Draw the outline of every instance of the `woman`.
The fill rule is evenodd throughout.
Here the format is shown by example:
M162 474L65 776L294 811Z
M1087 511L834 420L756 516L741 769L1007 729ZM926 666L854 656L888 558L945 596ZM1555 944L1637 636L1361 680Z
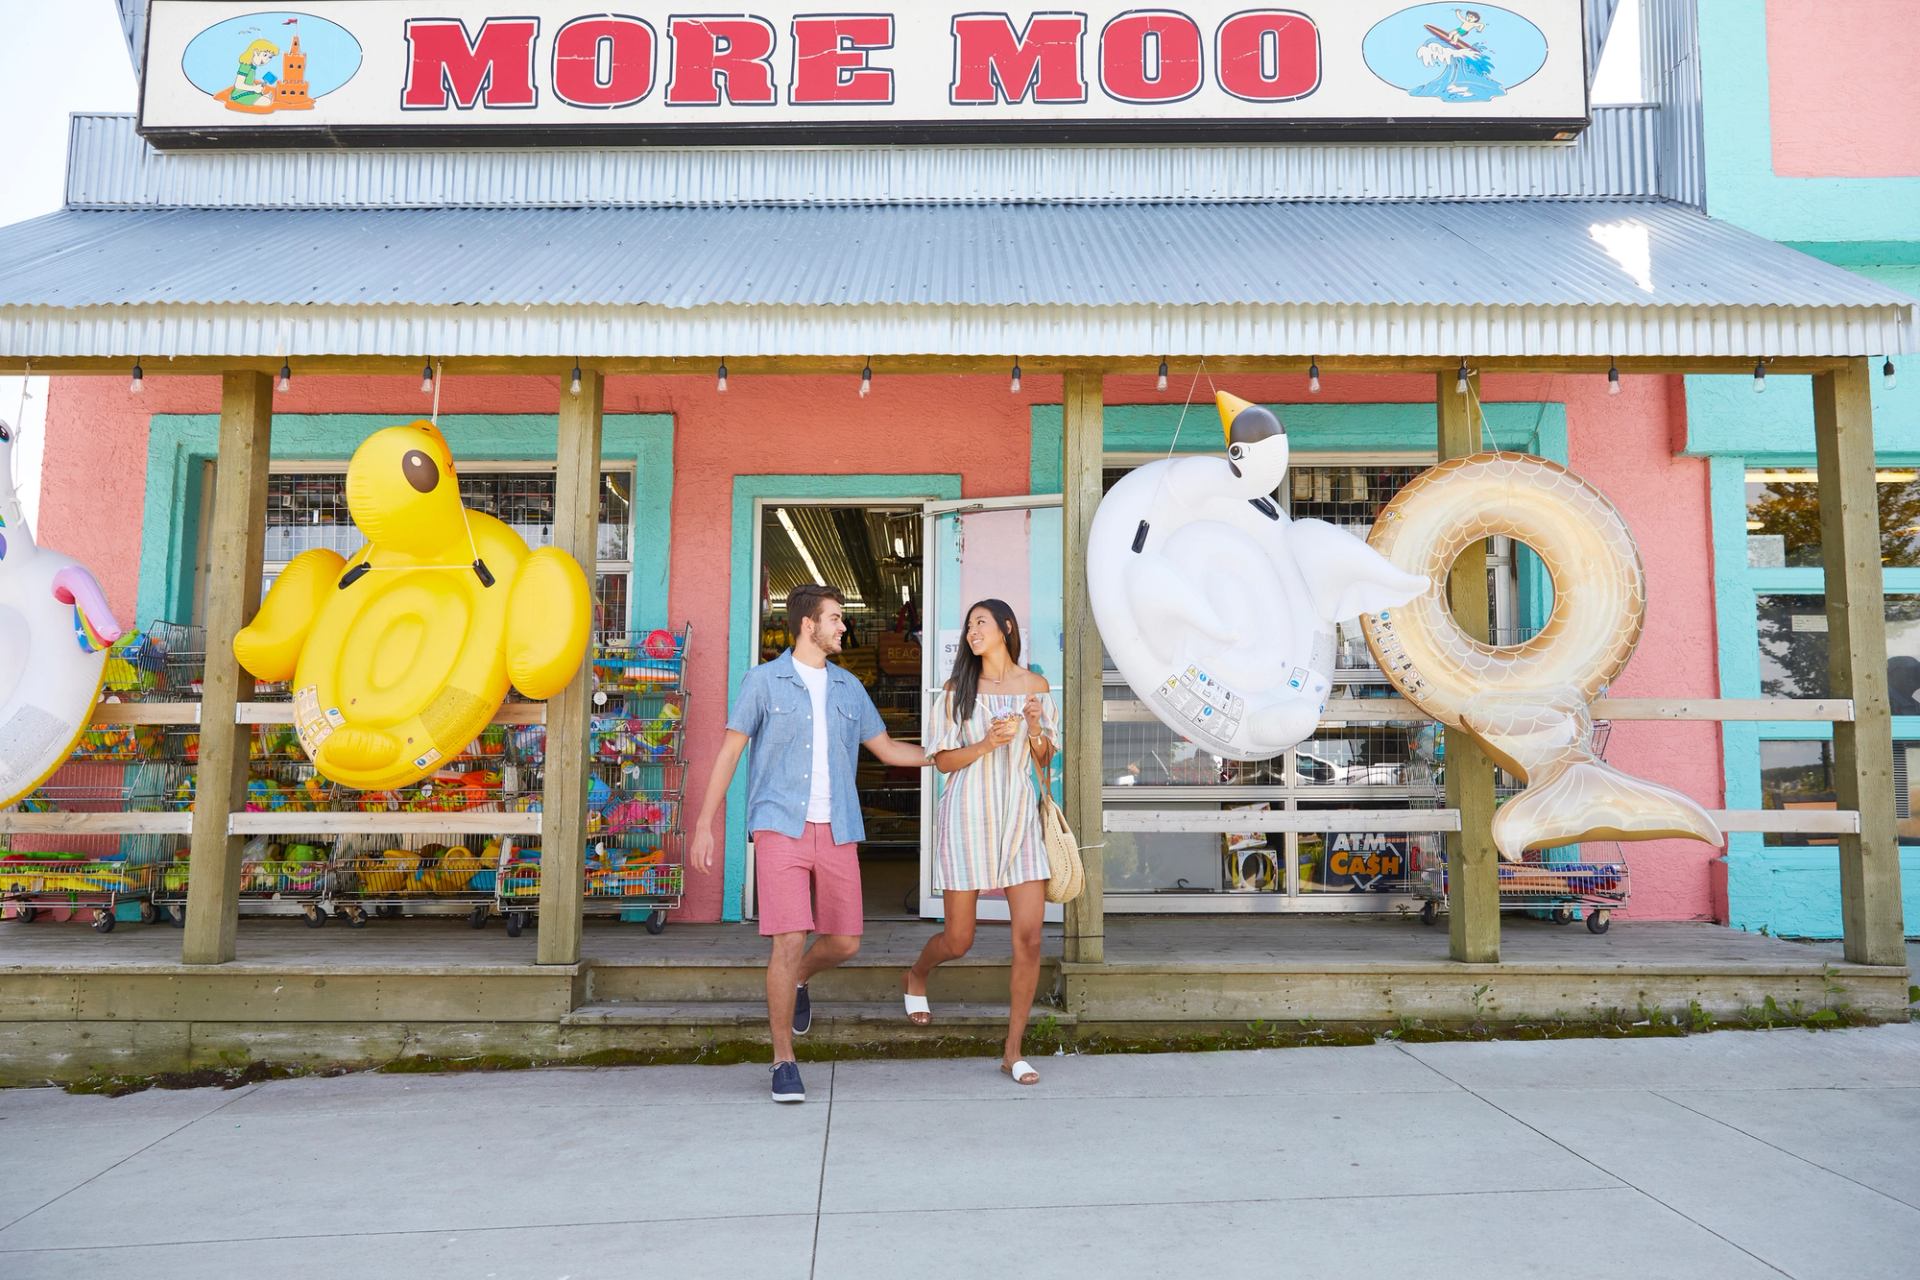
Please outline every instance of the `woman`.
M934 967L966 955L973 941L978 897L984 891L1003 890L1011 917L1013 950L1009 1026L1000 1070L1021 1085L1036 1085L1040 1076L1021 1056L1024 1033L1037 983L1049 863L1039 819L1034 769L1045 772L1058 745L1057 716L1044 678L1018 665L1021 648L1019 626L1010 607L991 598L969 608L963 642L928 733L934 766L949 777L938 807L934 888L944 896L946 927L929 941L903 981L906 1016L918 1026L932 1023L925 986Z

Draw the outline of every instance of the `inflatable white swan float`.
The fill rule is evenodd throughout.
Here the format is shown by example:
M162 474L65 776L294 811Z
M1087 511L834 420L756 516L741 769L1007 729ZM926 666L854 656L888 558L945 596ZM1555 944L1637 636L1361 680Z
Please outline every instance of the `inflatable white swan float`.
M0 807L9 806L39 786L64 763L87 726L102 683L107 649L122 633L94 576L71 558L36 546L19 504L12 480L13 430L0 421Z
M1225 393L1216 394L1229 456L1192 456L1149 463L1125 475L1102 500L1091 525L1087 555L1090 601L1101 636L1120 672L1153 713L1177 733L1223 757L1242 760L1268 759L1313 735L1330 693L1337 622L1406 603L1430 588L1428 577L1402 571L1360 539L1322 520L1288 518L1273 496L1287 474L1289 448L1284 426L1271 411Z

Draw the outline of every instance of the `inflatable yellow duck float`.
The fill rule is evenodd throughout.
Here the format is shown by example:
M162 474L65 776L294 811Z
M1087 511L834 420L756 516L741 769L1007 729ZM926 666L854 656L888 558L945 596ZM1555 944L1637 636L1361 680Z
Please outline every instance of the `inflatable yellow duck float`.
M235 637L234 652L242 667L259 679L293 682L295 730L321 775L357 789L387 789L419 781L468 746L496 714L511 686L530 698L547 699L565 688L584 660L591 624L591 592L580 564L556 548L529 550L518 534L498 519L463 507L450 447L435 425L419 421L378 431L363 442L349 462L347 505L367 544L348 560L325 548L302 553L277 578L254 620Z
M12 483L13 429L0 420L0 807L9 806L38 787L67 759L89 723L101 687L107 648L122 634L97 581L88 570L68 557L36 545Z

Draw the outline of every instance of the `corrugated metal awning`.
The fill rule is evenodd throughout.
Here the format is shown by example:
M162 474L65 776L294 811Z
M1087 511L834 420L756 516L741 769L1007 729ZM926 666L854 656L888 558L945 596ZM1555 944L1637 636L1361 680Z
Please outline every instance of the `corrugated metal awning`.
M277 211L190 209L59 213L0 231L0 354L19 356L365 354L652 356L925 354L1574 356L1865 355L1909 350L1917 313L1913 298L1671 203L1570 202L1274 203Z

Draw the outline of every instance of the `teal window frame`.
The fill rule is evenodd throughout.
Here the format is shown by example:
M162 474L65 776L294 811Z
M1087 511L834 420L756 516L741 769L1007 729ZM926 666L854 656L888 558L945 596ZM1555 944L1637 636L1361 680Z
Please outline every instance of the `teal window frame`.
M1716 454L1709 457L1721 697L1756 698L1762 697L1759 668L1757 598L1763 595L1820 595L1826 593L1825 570L1815 567L1755 569L1747 566L1747 471L1759 468L1809 468L1816 465L1812 454L1769 452L1758 454ZM1725 796L1730 809L1757 809L1762 806L1760 743L1768 741L1831 741L1831 723L1782 720L1722 724ZM1760 832L1729 833L1729 853L1831 852L1830 846L1766 845ZM1920 595L1920 567L1882 569L1884 595ZM1920 716L1893 717L1893 740L1920 739ZM1920 453L1877 454L1875 466L1889 468L1920 466Z
M218 415L158 414L150 422L147 457L147 502L143 513L137 607L140 622L185 621L192 616L203 464L217 459ZM669 626L668 587L671 558L674 419L666 414L608 414L603 421L602 462L634 472L633 568L629 588L629 629L644 630ZM557 455L558 421L554 414L443 415L438 423L457 460L482 470L487 462L553 462ZM290 414L274 418L270 460L344 464L368 434L402 420L402 415Z

